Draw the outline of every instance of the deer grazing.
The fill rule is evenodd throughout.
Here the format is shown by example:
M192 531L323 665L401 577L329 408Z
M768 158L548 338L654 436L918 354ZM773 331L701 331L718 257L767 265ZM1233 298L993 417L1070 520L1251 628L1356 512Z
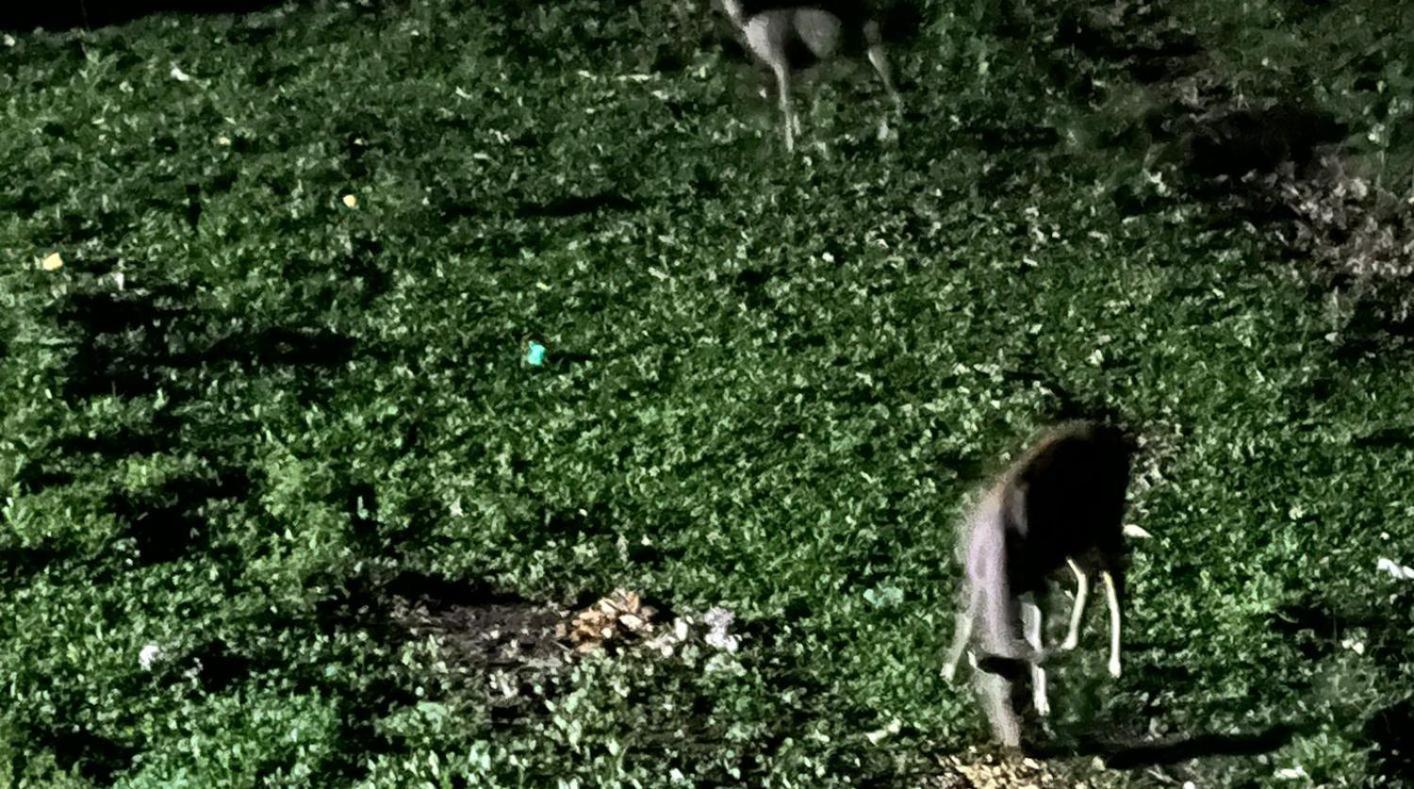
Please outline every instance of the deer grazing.
M1098 572L1103 583L1109 611L1110 634L1109 674L1119 677L1124 536L1147 536L1140 529L1126 529L1122 522L1135 444L1120 429L1093 422L1072 422L1049 431L996 480L965 520L963 605L942 675L951 682L964 651L975 642L980 658L973 656L978 685L995 735L1005 746L1016 747L1020 741L1020 723L1012 702L1012 684L1029 667L1033 706L1038 715L1048 716L1042 605L1051 576L1066 565L1076 579L1076 595L1062 652L1076 648L1091 578ZM1019 619L1023 637L1016 634Z
M898 116L902 111L902 100L894 85L878 21L864 13L859 3L836 0L797 0L791 3L775 0L721 0L723 9L732 24L744 38L746 46L752 55L771 70L775 80L787 152L793 152L800 125L791 101L791 73L812 61L827 60L862 43L868 59L880 78Z

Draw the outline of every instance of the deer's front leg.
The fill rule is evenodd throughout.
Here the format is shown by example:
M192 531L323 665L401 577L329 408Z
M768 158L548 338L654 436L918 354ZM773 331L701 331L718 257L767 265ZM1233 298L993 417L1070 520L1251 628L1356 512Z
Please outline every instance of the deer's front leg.
M793 153L794 149L794 138L797 122L792 111L790 92L789 68L782 59L772 64L772 68L776 78L780 111L782 112L786 150Z
M1089 579L1083 570L1072 560L1067 560L1068 564L1076 579L1077 587L1067 635L1060 648L1063 652L1075 649L1078 645L1079 631L1087 602Z
M1019 747L1021 730L1020 721L1011 703L1012 683L1001 675L978 670L973 676L983 703L985 712L995 735L1002 745L1009 748Z
M1121 619L1119 599L1115 581L1112 574L1108 571L1102 571L1102 579L1106 590L1107 604L1110 615L1110 655L1108 667L1109 673L1117 679L1121 674L1120 651L1121 629Z
M1021 603L1021 612L1025 637L1038 659L1030 663L1033 698L1033 706L1041 717L1049 716L1050 710L1047 695L1045 671L1039 661L1043 654L1042 638L1043 630L1043 615L1040 607L1033 598Z
M896 115L901 121L902 115L902 100L893 80L892 72L883 43L878 23L872 20L865 25L865 34L867 42L867 58L879 76L892 103Z
M979 595L974 591L969 593L969 598L966 606L958 613L953 643L946 658L942 672L943 678L950 682L954 679L959 662L971 638L972 629L979 609Z

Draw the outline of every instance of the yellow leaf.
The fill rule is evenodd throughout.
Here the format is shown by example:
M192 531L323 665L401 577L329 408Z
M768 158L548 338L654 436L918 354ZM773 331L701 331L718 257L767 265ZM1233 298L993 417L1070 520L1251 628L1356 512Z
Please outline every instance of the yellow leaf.
M46 271L55 271L63 267L64 261L59 253L54 252L43 259L40 264L41 268Z
M356 196L352 194L347 194L342 199L343 204L349 208L356 208L358 204L358 201Z

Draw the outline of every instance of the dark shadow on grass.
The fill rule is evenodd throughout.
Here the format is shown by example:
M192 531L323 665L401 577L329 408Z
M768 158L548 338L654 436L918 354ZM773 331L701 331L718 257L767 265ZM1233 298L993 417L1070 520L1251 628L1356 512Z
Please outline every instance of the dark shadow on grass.
M1271 622L1271 627L1288 638L1307 660L1317 660L1333 654L1349 629L1353 627L1364 627L1379 623L1350 612L1332 610L1320 601L1313 598L1284 606L1277 611Z
M1414 732L1414 699L1407 699L1379 710L1369 719L1364 727L1363 734L1375 747L1372 755L1376 770L1384 778L1390 781L1390 785L1414 785L1414 747L1411 743L1410 732Z
M190 658L199 663L198 680L205 691L214 694L222 693L245 680L251 674L255 662L250 658L235 651L224 640L214 639L201 645L190 654Z
M35 494L52 487L60 487L70 484L75 481L75 475L71 472L65 470L54 468L51 462L42 460L29 460L23 462L15 475L14 482L26 493Z
M745 303L748 308L754 310L769 310L774 308L775 300L767 290L766 286L774 276L774 272L763 268L747 268L737 273L731 280L732 289Z
M292 325L276 325L245 331L229 331L212 342L210 325L222 316L198 313L190 288L159 284L145 290L96 289L69 295L54 317L61 326L72 329L76 342L63 389L72 400L100 396L139 397L153 395L161 387L172 397L180 397L180 382L172 378L173 371L192 370L211 365L237 365L247 369L282 366L328 368L344 364L355 355L356 339L326 329ZM386 285L375 278L367 284L369 297ZM310 376L306 382L313 388L327 383L327 377Z
M29 547L15 546L0 548L0 589L10 589L26 585L30 579L42 572L47 568L67 558L67 554L47 545Z
M90 336L120 333L155 325L169 325L192 314L191 303L194 299L194 291L190 286L156 283L142 289L122 290L96 289L73 292L66 297L57 310L55 317L62 324L74 325ZM113 267L114 260L101 262L78 260L66 265L67 268L95 274Z
M964 129L959 133L965 137L972 137L983 151L993 153L1007 151L1050 150L1061 140L1056 128L1046 126L1018 127L986 125L975 125Z
M1367 605L1347 605L1335 602L1313 593L1278 610L1273 618L1272 627L1285 634L1295 642L1296 648L1309 658L1316 659L1331 655L1352 629L1359 628L1365 631L1366 654L1381 667L1394 671L1414 657L1414 649L1407 636L1414 627L1414 591L1397 584L1391 595L1378 608Z
M112 511L126 523L125 534L135 541L140 565L152 565L175 561L206 545L208 537L203 509L210 500L241 499L248 495L252 482L240 469L228 469L211 478L187 477L170 481L154 491L134 495L114 494L107 501Z
M1066 7L1057 25L1056 44L1060 47L1072 47L1093 59L1122 64L1135 80L1145 84L1190 73L1204 50L1198 38L1177 25L1164 26L1167 14L1159 4L1136 4L1125 9L1134 12L1136 19L1117 18L1113 15L1114 3L1094 3L1089 9L1077 4ZM1135 33L1141 30L1145 32L1163 31L1158 35L1142 41Z
M1346 364L1377 362L1389 363L1414 348L1414 318L1395 319L1387 315L1385 310L1375 309L1368 305L1363 305L1344 329L1333 351L1335 358ZM1356 282L1353 277L1337 277L1331 279L1331 289L1348 288ZM1405 364L1404 359L1399 359L1395 364Z
M1139 744L1107 742L1095 739L1084 739L1072 746L1034 746L1028 749L1032 755L1041 758L1074 757L1078 756L1101 757L1107 768L1124 770L1174 764L1201 758L1228 756L1255 756L1277 750L1290 742L1299 729L1291 724L1277 724L1259 732L1243 734L1203 734L1173 738L1157 742Z
M194 297L190 287L158 284L144 291L97 289L72 293L59 306L54 319L61 327L71 329L77 340L74 354L70 361L64 387L65 395L73 400L111 394L121 397L139 397L155 393L164 377L154 363L168 353L169 336L190 325L193 309L189 306Z
M1406 450L1414 445L1414 427L1381 427L1355 438L1354 444L1363 450Z
M530 202L522 204L515 213L521 218L548 218L559 219L598 214L605 212L619 212L635 210L639 207L638 202L627 196L613 192L604 191L591 194L559 196L543 202Z
M372 754L406 752L399 744L380 731L376 723L398 709L415 704L420 700L416 691L406 683L390 676L360 678L355 686L340 694L338 726L334 739L336 746L330 750L317 771L332 783L347 785L359 783L367 777L370 758Z
M387 267L381 264L380 259L383 253L383 245L373 238L360 234L353 238L350 253L343 258L342 270L353 276L361 285L362 302L365 306L389 291L392 283L392 277Z
M527 603L523 597L478 580L458 580L412 570L401 571L394 574L367 570L337 582L334 592L315 604L313 611L314 624L324 633L332 633L343 627L362 627L386 634L392 627L392 612L396 598L425 606L431 610L517 605Z
M52 749L57 763L62 770L76 769L81 776L97 785L110 785L116 776L130 768L137 749L109 738L86 731L54 731L46 737L39 737L38 741Z
M105 460L113 460L136 455L145 455L165 451L177 441L181 421L165 410L154 414L142 430L127 426L120 426L110 431L88 434L63 436L53 443L53 448L61 455L96 455Z
M95 463L106 465L116 460L137 455L146 455L164 451L178 440L181 422L169 409L153 413L142 426L118 424L99 427L88 432L70 433L55 437L23 459L15 475L15 482L28 493L37 493L47 488L71 484L84 472L92 469ZM86 351L80 351L80 359L84 358Z
M345 511L350 520L353 542L361 552L376 553L379 545L379 501L375 486L366 482L358 482L349 486L344 492L344 501Z
M1263 108L1240 108L1214 112L1188 121L1180 135L1186 168L1193 174L1204 178L1237 177L1253 171L1268 173L1284 162L1293 162L1299 167L1311 161L1316 150L1321 146L1344 139L1349 130L1330 113L1293 100Z
M229 362L245 365L283 365L328 367L343 364L353 357L356 341L352 338L332 331L295 326L275 326L253 332L228 335L200 352L173 355L172 362L174 366L185 367L214 362Z

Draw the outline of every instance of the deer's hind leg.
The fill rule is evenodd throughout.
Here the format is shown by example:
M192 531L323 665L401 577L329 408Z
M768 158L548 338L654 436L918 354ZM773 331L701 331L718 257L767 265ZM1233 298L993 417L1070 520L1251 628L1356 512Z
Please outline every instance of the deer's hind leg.
M953 642L944 663L942 675L949 683L954 679L959 662L971 639L972 631L976 619L980 611L980 594L974 589L969 591L967 603L957 616Z
M867 47L867 58L879 76L888 95L893 105L895 114L901 118L902 114L902 99L895 85L883 42L879 24L874 19L866 23L864 30Z
M743 31L749 48L758 59L769 67L775 78L779 109L781 113L785 143L788 152L794 152L794 138L799 126L792 109L790 69L785 46L789 19L778 13L766 13L753 18L747 23Z
M1038 715L1045 717L1049 715L1050 711L1047 692L1045 671L1039 661L1044 653L1042 640L1044 628L1044 620L1041 607L1033 597L1020 603L1024 635L1036 658L1030 662L1030 670L1033 699L1033 705Z
M984 710L994 734L1003 746L1014 748L1020 745L1021 724L1012 702L1013 683L1002 675L985 671L976 671L973 677L983 704Z
M1105 588L1110 618L1110 654L1108 666L1109 673L1117 679L1121 674L1120 652L1121 630L1121 619L1119 594L1114 573L1110 570L1103 570L1101 574Z
M799 127L799 122L793 112L790 94L790 80L788 67L783 61L772 65L777 84L779 107L782 115L785 143L788 152L794 152L794 139Z
M1076 579L1077 587L1070 619L1067 635L1060 648L1063 652L1075 649L1078 645L1080 629L1088 596L1089 578L1085 572L1074 560L1068 559L1067 562Z

